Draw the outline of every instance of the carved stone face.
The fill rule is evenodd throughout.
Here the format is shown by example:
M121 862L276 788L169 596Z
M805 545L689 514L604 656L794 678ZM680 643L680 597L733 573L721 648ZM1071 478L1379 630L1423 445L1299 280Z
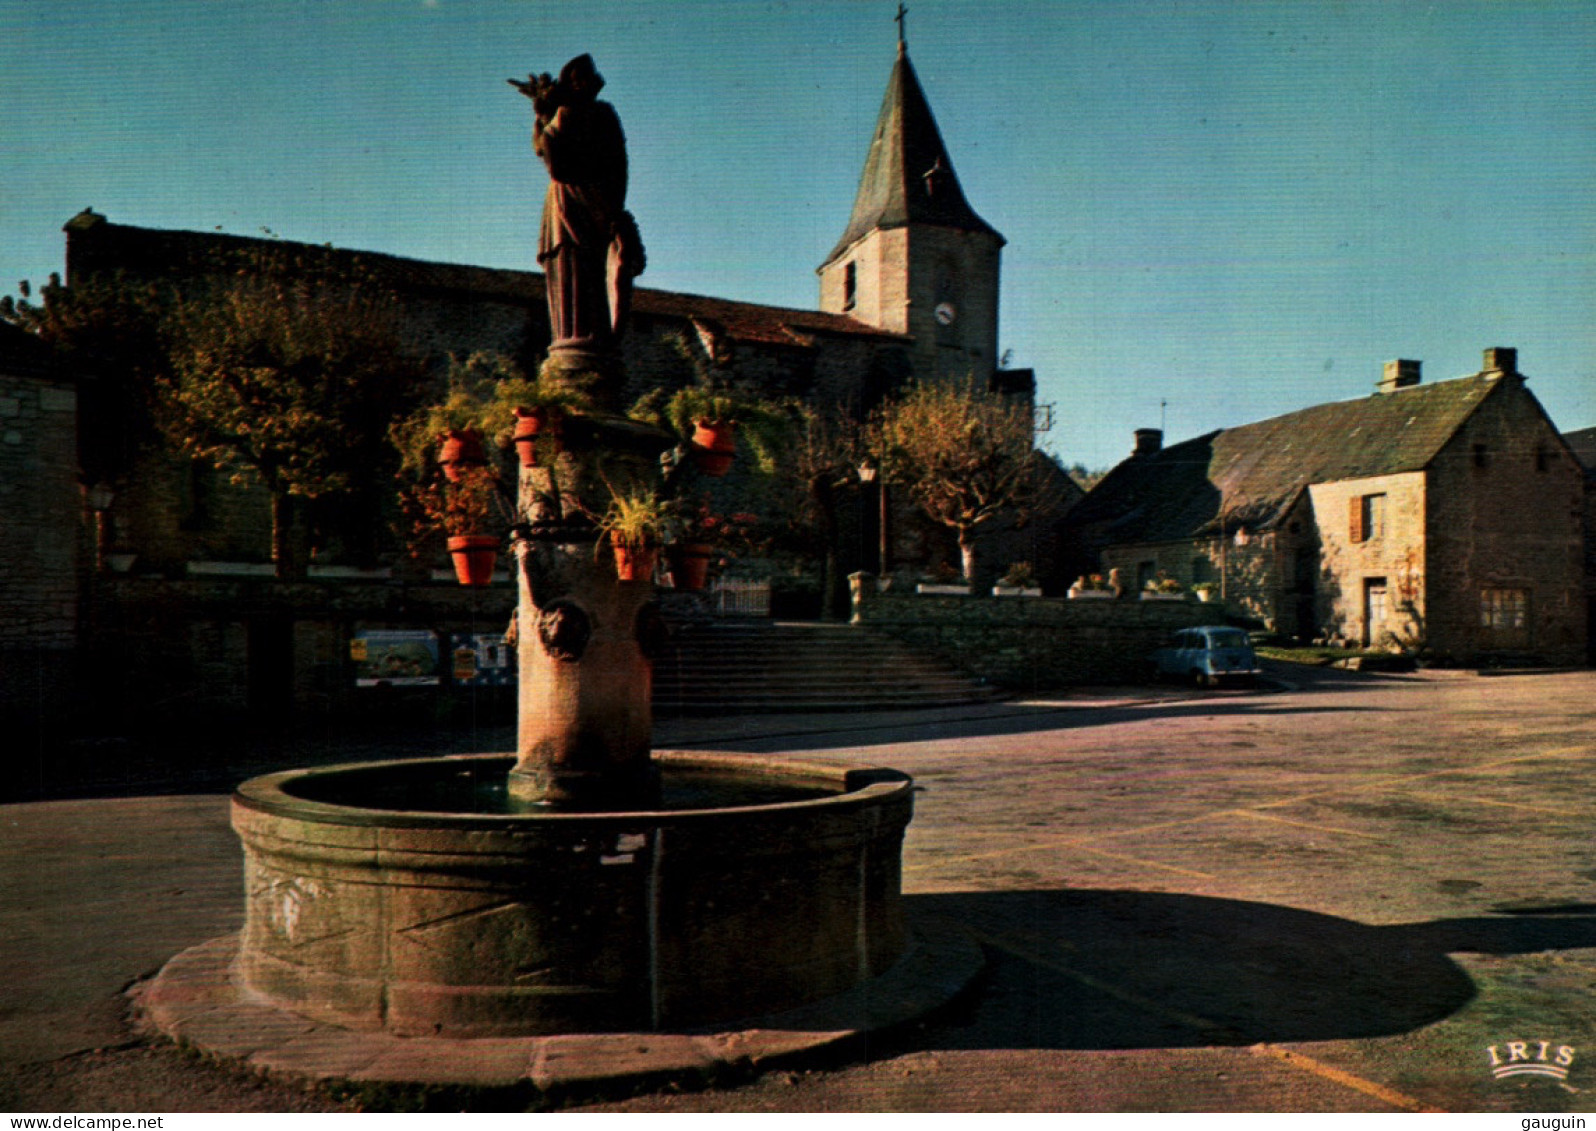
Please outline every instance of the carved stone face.
M591 638L592 630L589 615L575 602L557 598L545 608L538 619L538 634L545 651L557 660L574 663L580 660Z

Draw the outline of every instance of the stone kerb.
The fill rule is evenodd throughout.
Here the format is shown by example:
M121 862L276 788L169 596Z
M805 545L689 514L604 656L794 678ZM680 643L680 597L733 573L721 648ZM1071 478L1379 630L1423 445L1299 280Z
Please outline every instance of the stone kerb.
M1143 676L1146 657L1176 628L1224 621L1223 605L1193 601L1072 601L1055 598L1008 599L871 592L868 585L854 586L853 620L932 654L970 674L1005 687L1024 689L1134 681Z

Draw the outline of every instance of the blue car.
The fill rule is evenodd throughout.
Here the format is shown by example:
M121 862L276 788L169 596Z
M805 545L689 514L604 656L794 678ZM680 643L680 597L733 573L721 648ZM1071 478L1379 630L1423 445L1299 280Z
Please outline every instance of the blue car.
M1250 684L1255 681L1260 669L1255 652L1244 629L1226 626L1201 626L1177 630L1165 645L1154 652L1151 659L1157 676L1191 680L1199 685L1216 687L1227 681Z

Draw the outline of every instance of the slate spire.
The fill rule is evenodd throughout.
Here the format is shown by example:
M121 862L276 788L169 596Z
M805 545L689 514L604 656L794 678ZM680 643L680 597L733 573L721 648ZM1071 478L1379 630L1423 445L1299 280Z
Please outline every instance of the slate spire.
M871 230L925 224L1001 236L976 214L966 200L930 108L903 43L900 38L898 52L878 118L848 226L826 260L828 264Z

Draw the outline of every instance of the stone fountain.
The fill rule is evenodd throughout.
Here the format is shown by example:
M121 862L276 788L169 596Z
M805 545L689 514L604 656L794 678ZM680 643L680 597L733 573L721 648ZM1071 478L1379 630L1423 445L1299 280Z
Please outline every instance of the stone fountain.
M731 1062L752 1055L738 1032L785 1030L778 1052L805 1045L793 1032L825 1035L900 1021L942 1001L976 970L978 958L910 940L900 901L900 845L912 811L912 781L896 771L809 759L652 752L651 662L666 636L651 580L621 580L592 519L617 476L668 484L673 436L619 415L623 375L616 347L643 252L625 207L625 151L613 110L595 97L602 82L584 55L561 73L514 84L535 101L535 146L552 174L540 248L555 335L541 377L582 398L585 410L566 414L558 458L520 472L513 546L518 598L519 717L517 753L353 764L275 774L241 784L231 806L245 856L246 918L242 931L178 955L142 993L143 1014L168 1034L266 1068L354 1078L494 1083L550 1077L549 1054L525 1043L595 1034L645 1034L671 1065L700 1063L710 1033Z

